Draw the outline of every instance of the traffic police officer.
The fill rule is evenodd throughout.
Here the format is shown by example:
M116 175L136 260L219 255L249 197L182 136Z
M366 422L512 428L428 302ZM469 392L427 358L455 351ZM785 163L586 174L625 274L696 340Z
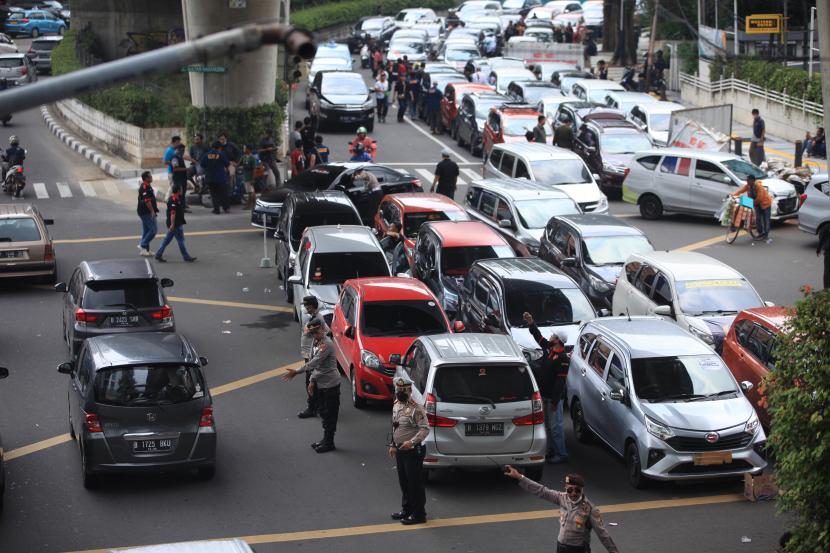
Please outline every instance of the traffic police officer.
M552 490L526 477L510 465L506 465L504 469L505 475L518 481L520 487L533 494L558 506L560 511L560 527L557 542L557 553L590 553L590 532L592 528L606 549L610 553L618 553L618 549L605 527L599 510L583 494L584 480L579 474L568 474L565 478L566 487L564 492Z
M319 305L317 297L312 295L308 295L303 298L302 303L306 313L303 317L303 323L300 340L300 352L305 364L309 361L315 338L312 332L307 327L308 323L314 320L318 320L324 327L324 331L327 335L330 332L324 320L320 316L318 311ZM315 387L315 391L307 396L307 407L298 413L298 418L309 418L317 416L319 410L318 399L318 394ZM305 376L306 389L308 389L311 373L306 371Z
M324 433L323 439L311 445L317 453L324 453L335 449L334 438L338 418L340 401L340 377L331 339L327 336L326 327L318 317L308 323L306 327L314 337L310 359L300 369L290 369L281 377L288 382L300 373L311 372L307 391L311 396L316 390L319 395L319 407Z
M402 493L402 510L391 515L391 519L398 520L405 525L421 524L426 522L425 504L426 500L423 472L423 465L426 449L423 443L429 433L429 428L426 413L423 407L412 399L412 383L400 377L395 379L396 394L392 412L392 439L389 445L389 457L395 457L398 477Z

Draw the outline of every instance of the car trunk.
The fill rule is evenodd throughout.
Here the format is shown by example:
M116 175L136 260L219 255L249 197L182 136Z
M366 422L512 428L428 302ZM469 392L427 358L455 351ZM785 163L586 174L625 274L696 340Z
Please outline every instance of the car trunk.
M16 58L14 59L0 59L0 78L18 78L26 74L26 69L22 60Z
M170 308L164 305L160 290L155 279L126 279L103 282L87 282L81 306L89 316L86 323L88 328L109 329L116 331L123 329L149 329L159 324L169 322L172 315Z
M43 241L43 237L34 219L27 217L14 217L0 220L0 270L9 269L22 263L33 261L43 261L45 245Z

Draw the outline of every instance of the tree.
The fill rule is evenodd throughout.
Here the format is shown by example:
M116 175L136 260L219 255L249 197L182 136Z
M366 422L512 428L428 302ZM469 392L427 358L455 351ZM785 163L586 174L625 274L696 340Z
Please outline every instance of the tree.
M607 52L614 52L612 63L620 65L629 65L637 62L636 50L640 32L639 28L635 28L635 0L605 0L603 7L603 30L602 51ZM620 7L623 7L623 30L620 29ZM620 42L624 36L624 45Z
M795 304L786 331L777 341L775 350L776 366L764 383L772 419L772 427L768 442L775 459L776 478L780 491L779 510L796 515L793 539L786 550L791 553L812 553L818 551L830 551L830 435L830 328L830 289L811 294L808 289L806 297Z

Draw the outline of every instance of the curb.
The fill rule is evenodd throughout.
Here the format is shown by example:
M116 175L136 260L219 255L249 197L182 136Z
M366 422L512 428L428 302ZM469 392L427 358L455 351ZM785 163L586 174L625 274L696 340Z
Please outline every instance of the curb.
M52 133L68 147L72 150L78 153L93 163L110 176L120 179L133 177L137 177L141 171L133 170L123 171L116 165L106 159L95 150L84 144L58 124L51 114L47 106L42 105L40 109L42 116L47 127Z

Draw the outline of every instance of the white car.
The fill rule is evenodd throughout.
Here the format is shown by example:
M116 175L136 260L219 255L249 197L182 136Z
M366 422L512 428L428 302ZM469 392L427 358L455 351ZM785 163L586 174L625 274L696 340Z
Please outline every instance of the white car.
M399 11L395 18L395 26L402 28L407 28L413 26L416 21L423 19L429 19L433 20L437 18L436 14L432 9L426 8L409 8Z
M763 301L758 293L738 271L715 259L697 252L679 252L656 251L632 254L626 262L614 292L612 303L612 314L620 316L652 315L676 324L702 340L720 354L722 350L724 336L739 312L746 309L773 305Z
M560 14L567 13L581 12L583 8L580 2L573 0L553 0L544 4L544 8L550 9L553 13L554 17Z
M628 114L627 118L645 132L647 132L653 143L658 146L666 146L668 142L671 114L675 111L686 109L683 105L672 102L646 102L634 106Z
M506 94L509 84L514 81L537 80L535 75L530 71L526 69L510 68L492 70L489 77L490 82L496 89L496 91L502 94Z
M339 58L345 60L351 65L353 61L348 45L346 44L331 41L318 45L315 57L318 58Z
M317 73L324 70L343 71L352 71L352 63L341 58L322 58L318 56L314 58L309 69L308 76L308 84L310 87Z
M606 92L604 99L598 101L612 108L621 111L626 114L629 114L632 108L639 104L659 102L660 100L648 94L640 92L614 90L610 90Z
M608 92L613 91L624 91L625 89L618 83L609 80L595 79L581 79L572 84L570 95L584 101L599 102L603 102Z
M776 178L768 178L764 172L749 162L733 154L728 153L684 148L669 148L643 151L636 153L625 169L626 175L622 184L624 201L638 205L642 216L647 219L657 219L665 212L685 213L713 218L727 196L732 194L745 184L747 177L751 175L762 182L772 196L771 220L776 221L796 217L799 209L799 198L793 184Z

